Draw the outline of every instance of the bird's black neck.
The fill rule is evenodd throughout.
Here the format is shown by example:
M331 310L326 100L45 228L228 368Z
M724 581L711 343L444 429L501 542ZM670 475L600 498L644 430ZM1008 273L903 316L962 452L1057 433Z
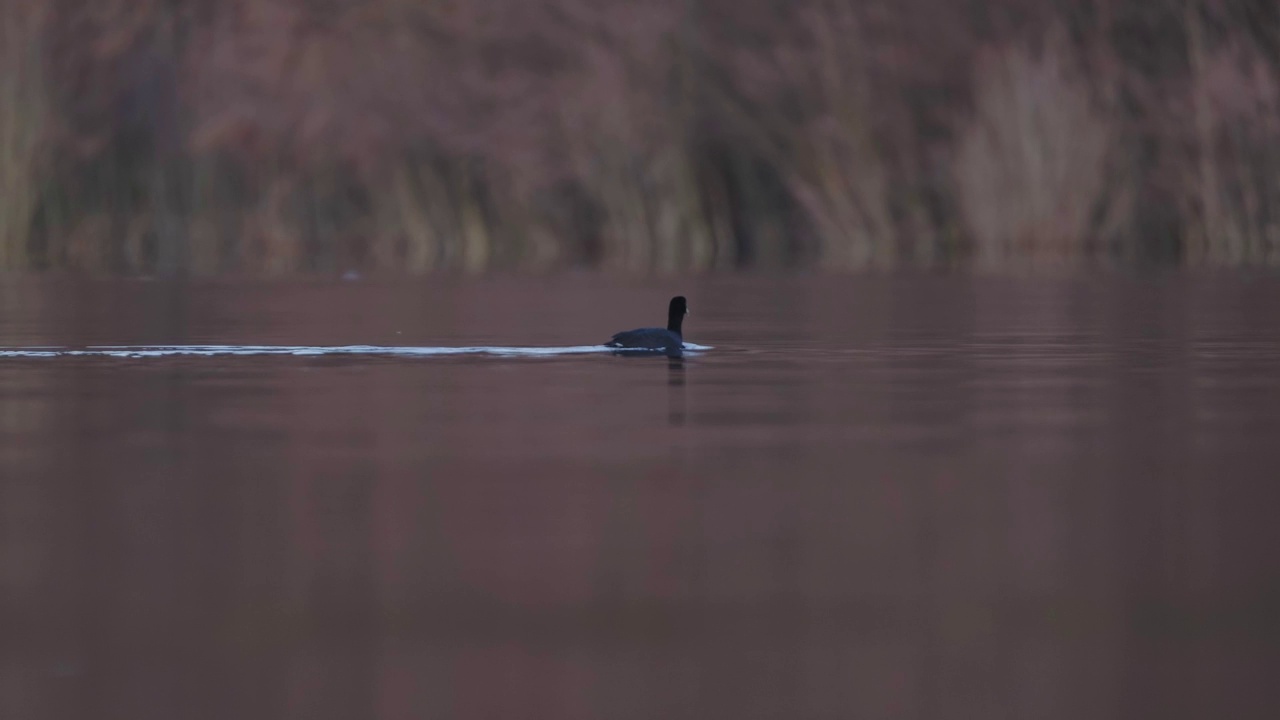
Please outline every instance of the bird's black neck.
M682 324L684 317L684 313L673 308L669 313L668 323L667 327L668 331L672 332L678 335L682 335Z

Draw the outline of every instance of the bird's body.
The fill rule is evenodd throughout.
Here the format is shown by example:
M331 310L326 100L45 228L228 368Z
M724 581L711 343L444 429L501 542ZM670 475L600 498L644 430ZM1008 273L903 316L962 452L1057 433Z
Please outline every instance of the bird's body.
M611 347L645 349L659 349L682 345L682 336L667 329L656 328L640 328L615 334L607 345Z
M686 299L682 296L676 296L670 301L667 328L652 327L635 329L615 334L605 346L626 350L661 352L668 355L681 355L683 351L682 325L684 317L688 312Z

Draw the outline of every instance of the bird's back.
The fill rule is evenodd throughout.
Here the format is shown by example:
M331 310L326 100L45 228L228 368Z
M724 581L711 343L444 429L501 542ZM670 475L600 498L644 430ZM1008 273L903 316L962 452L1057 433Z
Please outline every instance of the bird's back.
M641 328L615 334L607 345L613 347L643 349L669 349L682 347L682 336L664 328Z

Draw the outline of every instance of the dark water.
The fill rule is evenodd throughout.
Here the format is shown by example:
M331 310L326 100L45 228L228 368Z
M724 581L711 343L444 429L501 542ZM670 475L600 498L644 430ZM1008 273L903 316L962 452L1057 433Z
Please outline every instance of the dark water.
M679 361L579 352L506 354L109 355L9 354L0 365L0 718L185 718L1271 718L1280 704L1280 522L1280 277L1061 278L709 278L652 282L596 277L169 284L12 278L0 281L0 346L221 345L524 348L589 346L624 328L660 322L671 293L690 296L689 340L715 348Z

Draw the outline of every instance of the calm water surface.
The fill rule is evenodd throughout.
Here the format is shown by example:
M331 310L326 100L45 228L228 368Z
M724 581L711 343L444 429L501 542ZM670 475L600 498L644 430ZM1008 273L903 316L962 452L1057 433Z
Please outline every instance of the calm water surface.
M0 356L0 717L10 719L335 718L1272 718L1280 700L1280 522L1280 277L1229 275L1126 278L727 277L645 282L587 275L534 278L166 283L0 277L0 349L108 345L338 346L516 348L517 354L348 352L283 355L73 356L25 351ZM688 340L714 348L682 360L627 358L586 350L619 330L661 322L669 295L689 295Z

